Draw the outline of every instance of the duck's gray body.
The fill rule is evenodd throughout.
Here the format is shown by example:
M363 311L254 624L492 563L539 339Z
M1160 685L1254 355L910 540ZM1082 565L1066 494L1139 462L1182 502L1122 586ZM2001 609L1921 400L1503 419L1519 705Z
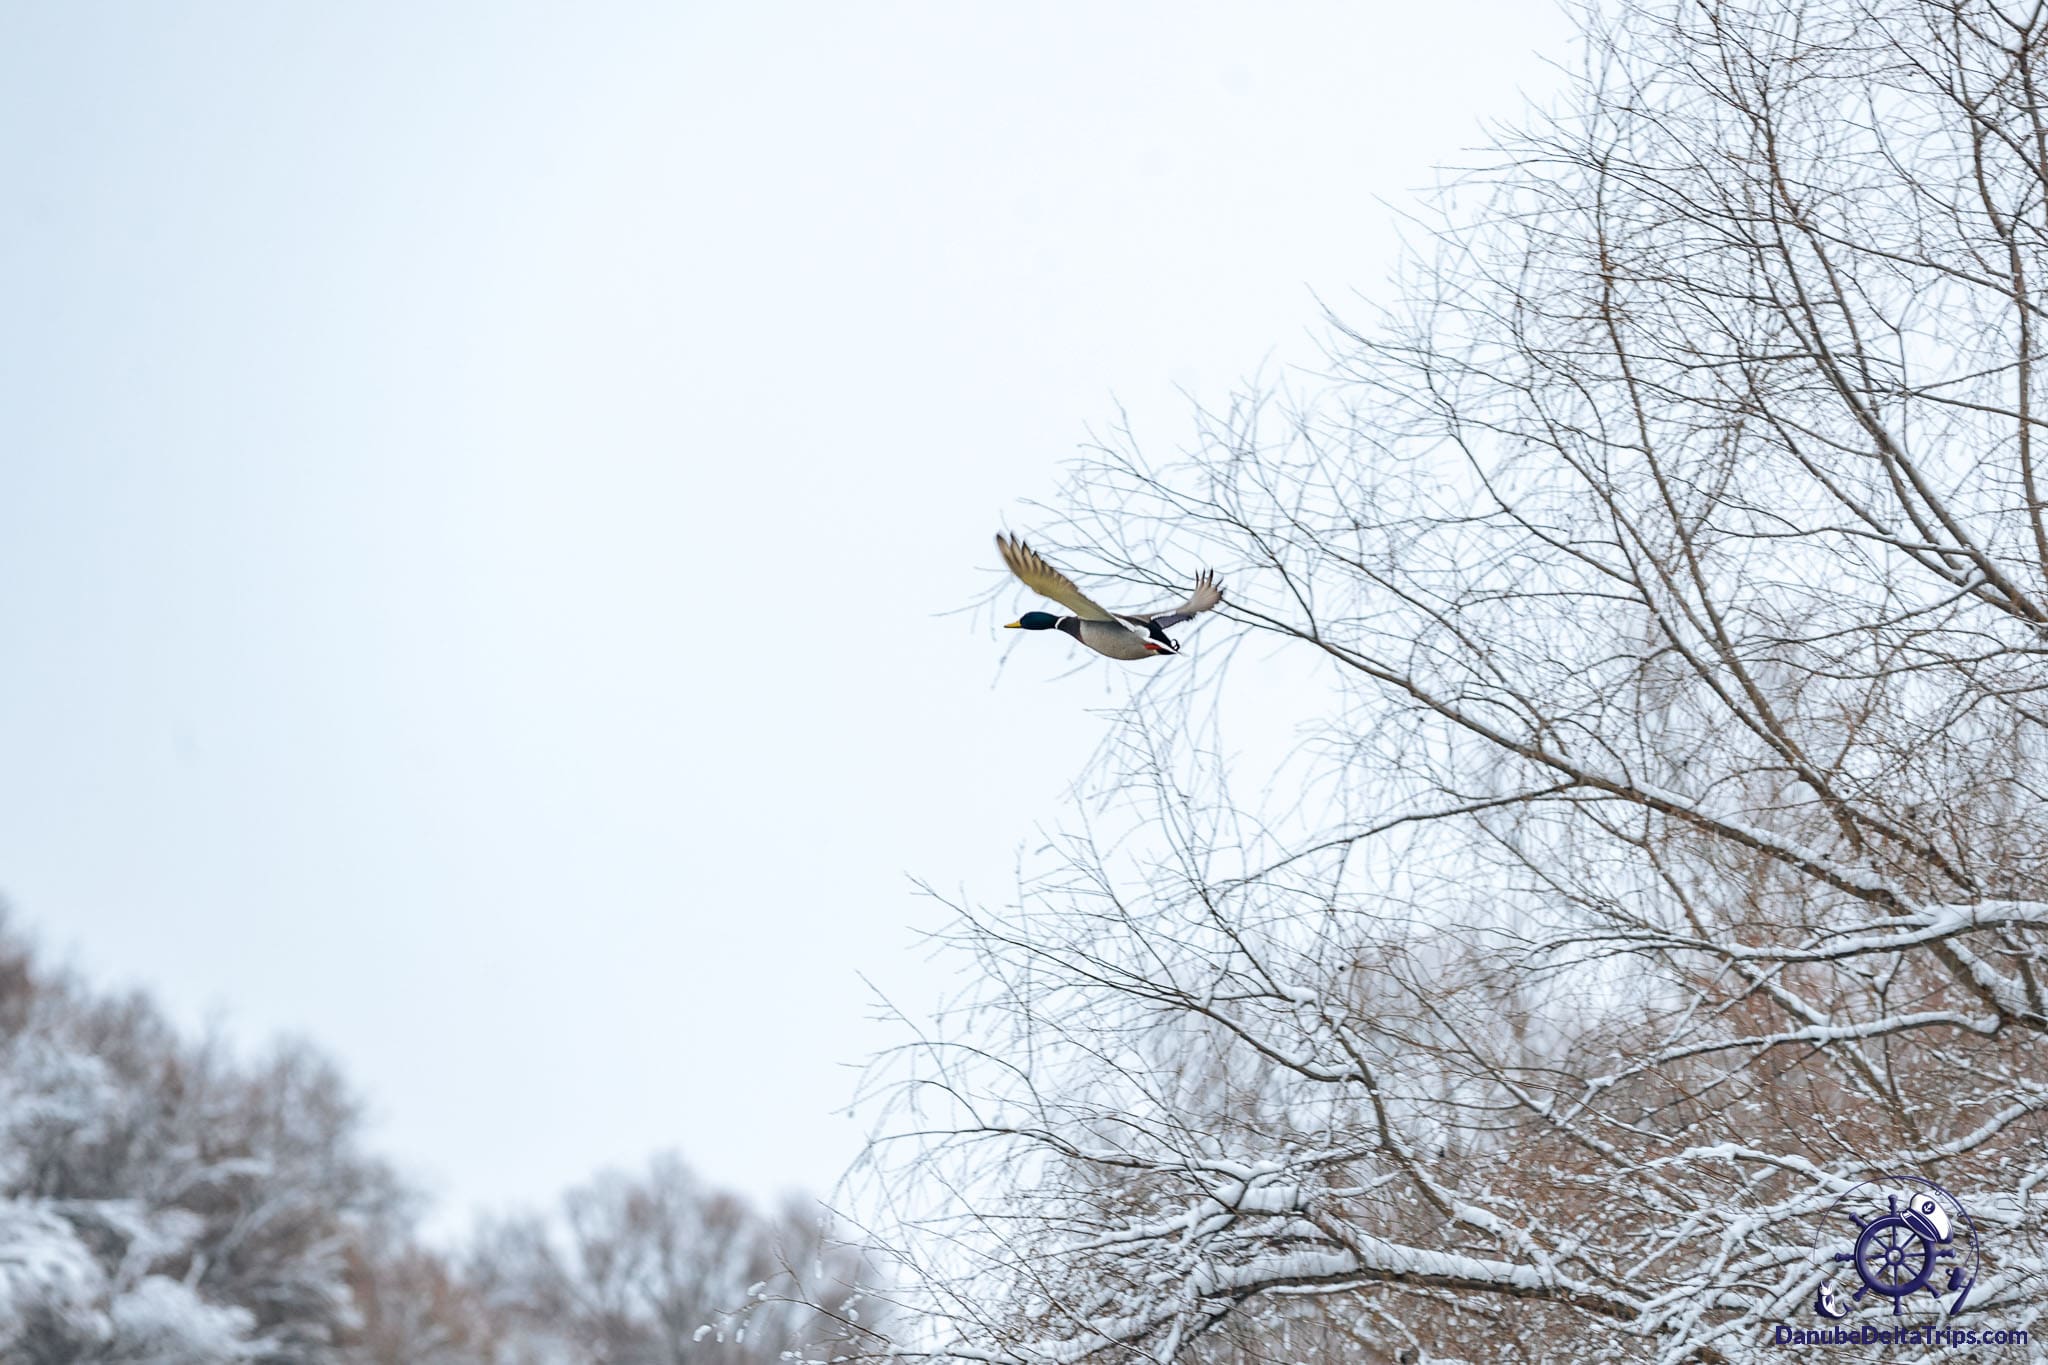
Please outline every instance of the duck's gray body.
M1087 619L1069 616L1059 619L1058 628L1094 651L1114 659L1132 661L1161 657L1168 652L1157 647L1157 640L1145 631L1131 627L1119 621Z

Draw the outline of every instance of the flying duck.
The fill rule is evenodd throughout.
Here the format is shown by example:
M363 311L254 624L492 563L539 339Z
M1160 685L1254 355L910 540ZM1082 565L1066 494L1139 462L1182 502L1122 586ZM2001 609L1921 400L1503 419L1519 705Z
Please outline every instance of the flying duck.
M1040 611L1028 612L1005 627L1029 630L1060 630L1095 651L1113 659L1133 661L1179 654L1181 646L1166 634L1166 628L1182 623L1221 604L1224 596L1211 570L1203 570L1189 598L1175 609L1155 614L1112 613L1095 603L1019 538L998 533L996 543L1007 567L1026 586L1077 614L1063 617Z

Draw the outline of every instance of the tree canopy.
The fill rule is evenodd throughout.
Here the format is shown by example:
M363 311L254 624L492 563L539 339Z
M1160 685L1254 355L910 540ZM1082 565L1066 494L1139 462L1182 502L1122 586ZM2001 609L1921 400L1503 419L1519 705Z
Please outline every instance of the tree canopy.
M1881 1173L1935 1179L1972 1212L1984 1252L1970 1322L2026 1329L2041 1311L2048 1007L2048 523L2038 378L2048 261L2048 11L1981 0L1675 0L1589 7L1570 92L1458 178L1425 222L1396 306L1364 319L1333 314L1328 374L1250 388L1202 415L1195 441L1165 459L1120 436L1077 465L1054 524L1031 532L1070 569L1168 593L1205 564L1229 581L1233 647L1213 621L1192 641L1209 665L1138 690L1094 777L1100 793L1012 904L961 904L951 939L977 984L876 1074L898 1117L877 1168L914 1171L947 1197L897 1201L890 1216L916 1283L906 1349L964 1361L1760 1359L1835 1274L1833 1201ZM1244 671L1311 663L1321 718L1278 776L1229 765Z

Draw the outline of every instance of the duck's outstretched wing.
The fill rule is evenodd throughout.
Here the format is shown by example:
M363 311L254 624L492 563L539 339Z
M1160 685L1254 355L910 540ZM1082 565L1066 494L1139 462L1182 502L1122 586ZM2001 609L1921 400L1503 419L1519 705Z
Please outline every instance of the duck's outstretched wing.
M1115 621L1115 616L1084 595L1066 576L1045 561L1018 538L998 532L996 543L1006 565L1019 580L1036 592L1066 607L1084 620Z
M1164 629L1180 624L1216 607L1224 600L1222 590L1216 581L1213 571L1205 569L1198 575L1195 586L1189 598L1176 609L1152 615L1127 615L1123 619L1133 622L1144 623Z

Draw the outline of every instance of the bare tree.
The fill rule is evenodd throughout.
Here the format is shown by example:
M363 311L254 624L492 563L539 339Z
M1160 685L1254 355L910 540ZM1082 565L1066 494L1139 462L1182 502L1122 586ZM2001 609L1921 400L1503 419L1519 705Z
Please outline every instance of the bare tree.
M417 1240L414 1208L407 1202L364 1220L347 1249L347 1286L354 1319L346 1338L345 1365L493 1365L507 1358L502 1343L515 1330L493 1313L482 1292L463 1275L457 1258Z
M278 1045L251 1059L181 1037L145 995L105 996L64 974L41 969L0 918L0 1361L36 1365L753 1365L796 1345L866 1333L850 1287L863 1276L860 1258L828 1240L820 1218L794 1200L774 1217L699 1183L675 1158L658 1159L644 1178L608 1175L564 1197L561 1219L525 1218L488 1226L465 1259L419 1240L419 1199L360 1145L359 1105L334 1066L305 1044Z
M467 1278L500 1326L497 1347L488 1359L500 1365L743 1365L780 1360L787 1349L862 1335L850 1297L861 1277L861 1260L827 1242L818 1212L793 1204L778 1217L766 1217L733 1195L705 1187L676 1157L657 1158L643 1177L610 1172L564 1196L559 1220L525 1216L490 1225L478 1237Z
M138 1365L201 1360L342 1364L355 1317L345 1274L348 1252L365 1220L401 1201L399 1186L384 1164L358 1150L356 1103L331 1064L304 1046L281 1046L252 1061L182 1039L144 996L102 997L62 974L36 970L25 947L0 932L0 1357L32 1365Z
M899 1122L877 1151L882 1238L909 1271L906 1352L983 1361L1282 1359L1535 1361L1759 1359L1831 1272L1829 1205L1877 1171L1932 1177L1962 1199L1983 1238L1969 1324L2027 1329L2042 1312L2048 1089L2048 499L2039 375L2048 311L2048 12L1982 0L1672 0L1587 11L1584 66L1567 101L1450 190L1397 310L1337 331L1330 382L1305 392L1262 389L1205 416L1193 448L1164 464L1119 438L1075 473L1064 527L1038 534L1074 568L1162 591L1202 563L1224 570L1240 641L1274 641L1255 666L1319 688L1321 723L1267 800L1235 790L1227 753L1252 654L1203 631L1208 666L1146 685L1096 775L1103 798L1010 907L962 906L953 938L977 984L878 1073Z

